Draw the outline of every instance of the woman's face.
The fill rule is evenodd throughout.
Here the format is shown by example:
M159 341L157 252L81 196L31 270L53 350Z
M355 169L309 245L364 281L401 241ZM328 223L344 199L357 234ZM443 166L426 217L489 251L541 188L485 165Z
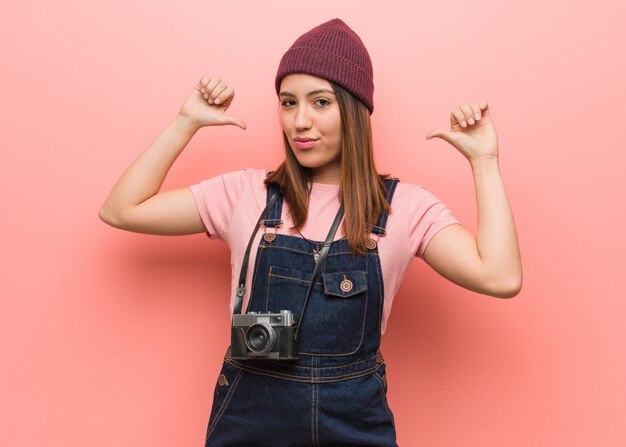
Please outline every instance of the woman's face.
M340 184L341 167L341 119L339 105L333 92L331 84L326 80L311 75L298 73L288 75L282 79L279 95L279 114L282 127L294 154L300 164L312 170L315 182Z

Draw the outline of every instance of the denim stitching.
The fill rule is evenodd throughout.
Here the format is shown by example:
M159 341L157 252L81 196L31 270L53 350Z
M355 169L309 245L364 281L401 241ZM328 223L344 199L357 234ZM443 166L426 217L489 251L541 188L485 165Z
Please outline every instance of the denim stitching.
M266 360L266 366L271 369L264 369L263 365L259 368L239 363L235 361L228 361L229 364L243 371L284 380L291 380L295 382L312 382L312 437L313 445L320 445L319 426L319 415L320 387L322 383L338 382L366 376L376 372L381 364L380 360L376 361L377 355L370 356L370 351L364 352L369 358L355 361L349 357L357 351L361 351L366 339L368 343L376 340L370 340L371 334L375 329L375 323L367 326L369 332L365 334L366 323L373 319L374 315L368 315L367 311L373 312L374 308L368 307L370 300L377 290L379 294L378 335L378 347L380 344L383 312L384 308L383 285L378 250L374 250L367 255L376 256L376 258L370 258L366 255L365 262L375 262L375 264L366 268L366 272L363 272L363 279L368 285L365 295L366 300L362 323L361 338L360 342L356 350L349 353L339 354L326 354L300 353L303 357L307 356L311 356L311 373L305 369L310 366L289 365L286 373L278 372L280 369L272 368L272 365L285 366L285 362ZM292 243L286 246L264 244L261 238L259 245L259 254L256 259L269 260L277 252L262 252L261 248L277 248L288 251L286 253L293 253L304 254L312 257L311 251L305 251L292 247ZM300 282L310 283L310 281L306 281L299 278L290 277L288 273L286 276L276 274L277 270L269 266L269 272L265 278L268 282L266 294L266 309L269 308L269 297L272 280L272 276ZM319 367L319 365L325 358L336 357L339 362L344 361L349 361L350 363L334 366L327 366ZM353 253L350 251L341 251L336 253L328 253L328 256L343 255L348 255ZM378 279L378 283L377 288L369 287L370 284L369 279L373 280ZM381 397L385 397L382 391L382 383L377 375L373 377L378 381L381 391ZM393 417L387 404L386 399L382 399L386 406L386 410L390 413L393 422ZM264 278L257 278L257 267L254 274L257 283ZM368 275L372 267L376 270L375 277L373 272L371 272L371 277ZM338 358L342 356L347 356L346 360ZM324 377L323 374L331 374L332 376ZM383 227L376 226L384 231L384 224ZM257 297L262 301L262 296ZM317 280L315 284L321 284ZM294 244L297 248L299 244ZM216 427L211 427L212 431ZM276 205L274 209L279 208ZM252 300L252 294L249 299ZM342 370L344 374L339 373ZM294 372L298 374L289 374ZM228 399L232 398L231 394ZM281 243L281 240L276 241ZM258 292L262 293L261 289Z
M310 379L305 376L300 376L283 373L279 373L271 371L252 367L239 363L234 360L226 361L236 367L245 371L266 376L295 381L300 382L305 382L310 383ZM336 376L324 377L318 377L315 379L315 383L321 383L336 382L364 376L369 374L378 368L381 365L377 364L369 368L354 372Z
M361 337L358 345L353 351L346 353L334 354L316 353L312 353L302 352L302 354L307 354L321 356L326 356L330 357L335 356L341 356L350 355L356 353L362 345L364 336L364 331L367 312L369 297L367 289L365 292L366 293L365 308L363 312L363 319L361 327L362 327L361 332Z
M316 398L316 416L315 427L316 441L316 445L319 447L319 391L321 384L317 383L319 384L313 386L315 386ZM319 364L319 358L316 363L316 365ZM316 370L318 369L317 367Z
M303 280L298 278L286 276L275 274L270 273L269 277L270 276L272 276L287 279L303 282L307 283L308 285L310 282L311 281ZM315 284L324 284L320 281L315 281Z
M275 245L261 245L259 246L263 246L263 248L279 249L284 249L286 250L295 252L305 254L312 256L310 252L294 249L290 247Z
M207 434L205 438L205 444L208 440L208 439L216 427L219 420L223 414L230 401L239 382L243 374L243 370L239 370L228 392L228 393L218 411L213 422L209 428Z
M327 286L327 278L329 275L342 274L346 274L343 272L329 272L323 275L324 276L324 280L323 284L324 288L324 294L329 295L343 297L347 298L364 292L367 290L368 286L366 274L366 271L353 270L345 273L352 273L357 277L359 273L363 278L361 284L365 284L360 289L356 289L348 293L339 293L332 291L331 287Z
M395 422L393 414L389 406L384 388L384 381L383 383L382 378L379 374L378 371L374 371L373 376L379 383L380 385L380 392L383 403L383 404L391 419L392 426L395 428Z
M312 399L311 404L311 435L312 443L314 446L316 442L315 435L315 421L314 423L315 415L315 378L314 373L315 369L314 364L315 366L315 357L313 360L312 358L313 366L311 369L311 381L312 385L311 390L311 395Z
M259 261L263 253L262 248L265 248L261 245L259 245L259 249L258 249L255 261L255 269L253 274L252 283L250 290L250 293L247 305L248 309L252 300L252 292L254 289L255 284L258 272L258 270L260 263ZM243 301L243 296L242 298L242 303Z
M381 269L379 259L375 259L376 263L376 268L378 279L379 297L380 295L379 306L379 321L378 328L379 326L378 332L379 346L381 342L382 323L384 296L384 290L382 286L383 278L382 280ZM375 248L376 252L378 251L378 248Z
M354 354L360 348L363 343L365 323L366 319L369 299L369 296L366 288L365 293L365 307L363 313L362 327L361 332L361 336L359 342L357 346L353 351L345 353L332 354L324 353L320 353L300 352L300 354L306 355L333 356L342 356ZM289 277L281 275L271 274L272 268L271 266L269 275L272 276L292 280L310 283L309 281L302 280L298 278ZM268 277L268 287L267 296L269 296L269 290L271 286L271 282ZM363 272L363 281L367 282L366 272ZM315 284L323 284L316 281ZM267 312L267 305L266 310Z
M378 356L376 355L373 356L366 359L350 363L338 365L337 366L321 367L317 367L318 370L328 369L335 368L341 368L369 361L370 361ZM266 360L266 362L283 366L284 362L277 361L271 360ZM311 368L308 366L290 365L291 368Z
M279 196L278 200L276 200L271 214L274 218L279 220L282 216L281 217L282 211L282 196ZM279 203L280 201L281 208L281 212L279 215Z
M313 373L314 369L312 366L311 371L311 381L312 385L311 390L311 441L314 446L315 441L314 430L314 399L315 395L314 391L315 389L314 378ZM314 358L312 361L313 361L314 364Z
M368 290L366 288L365 292L366 296L365 297L365 308L363 312L363 318L361 328L361 337L359 343L355 349L350 352L337 354L317 353L311 353L303 352L300 354L311 355L315 355L329 357L351 355L357 352L363 343L365 323L366 319L369 300Z
M269 303L269 293L271 286L272 267L271 265L268 273L267 284L265 312L268 313Z

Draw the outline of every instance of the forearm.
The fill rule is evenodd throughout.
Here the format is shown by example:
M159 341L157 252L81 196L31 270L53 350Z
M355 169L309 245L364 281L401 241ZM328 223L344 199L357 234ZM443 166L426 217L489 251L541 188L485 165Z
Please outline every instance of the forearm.
M158 193L170 168L198 129L188 120L180 115L178 115L151 143L135 160L126 170L114 186L102 207L100 214L107 216L119 216Z
M522 265L514 219L499 168L497 156L480 158L471 163L475 186L478 222L476 240L478 253L488 274L488 282L501 289L519 291L522 280Z

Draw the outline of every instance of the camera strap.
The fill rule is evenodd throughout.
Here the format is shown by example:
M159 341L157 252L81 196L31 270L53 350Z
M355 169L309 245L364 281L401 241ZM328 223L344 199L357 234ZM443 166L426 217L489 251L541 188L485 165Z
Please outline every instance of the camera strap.
M243 297L245 294L246 286L245 282L248 267L249 257L254 238L259 228L264 217L278 199L278 193L274 193L268 202L265 208L262 212L252 233L245 253L239 278L239 285L236 290L236 297L233 314L240 314L242 309ZM314 284L315 280L321 269L325 258L329 250L344 214L344 208L342 203L333 222L326 239L323 243L319 253L319 257L314 270L304 303L302 311L299 319L294 338L297 342L299 328L305 312L307 303Z
M268 202L266 207L262 212L253 231L248 244L243 261L239 279L239 285L236 291L236 299L233 314L240 314L246 287L245 282L250 252L252 245L254 241L254 237L258 230L263 219L266 214L278 199L278 193L274 193Z
M325 241L322 245L322 247L319 253L319 257L315 267L307 293L299 320L297 322L297 326L293 340L298 341L298 335L301 323L303 319L306 308L306 306L316 278L320 271L325 258L329 250L336 232L343 217L344 211L343 202L339 209Z

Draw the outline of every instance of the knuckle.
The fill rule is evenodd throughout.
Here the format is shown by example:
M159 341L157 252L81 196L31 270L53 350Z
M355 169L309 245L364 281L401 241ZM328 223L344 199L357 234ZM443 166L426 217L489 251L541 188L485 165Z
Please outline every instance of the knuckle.
M221 94L224 90L224 89L221 84L217 86L213 90L211 96L213 99L221 95Z

